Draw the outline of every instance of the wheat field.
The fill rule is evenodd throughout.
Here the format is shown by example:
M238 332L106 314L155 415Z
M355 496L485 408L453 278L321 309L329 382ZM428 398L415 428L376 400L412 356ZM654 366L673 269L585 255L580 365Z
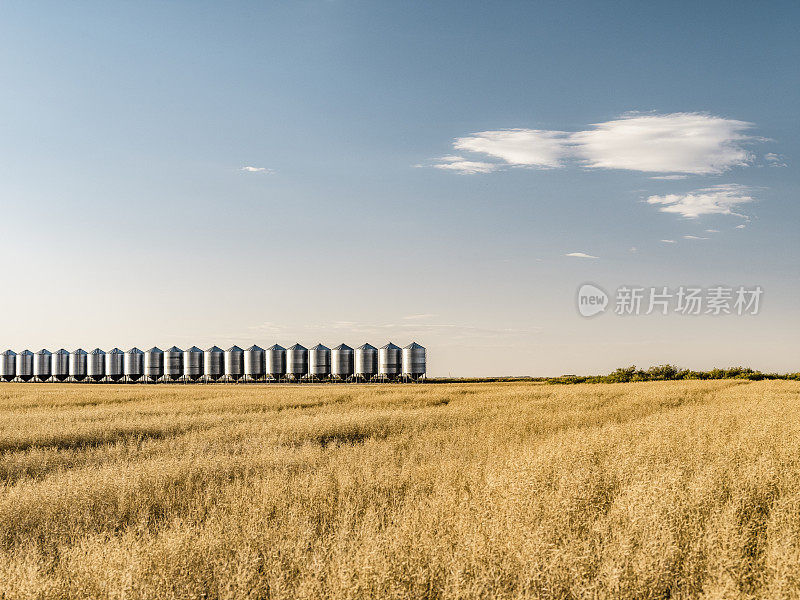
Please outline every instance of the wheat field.
M0 598L733 598L791 598L800 596L800 383L781 381L746 382L726 380L566 386L513 383L439 385L235 386L0 384Z

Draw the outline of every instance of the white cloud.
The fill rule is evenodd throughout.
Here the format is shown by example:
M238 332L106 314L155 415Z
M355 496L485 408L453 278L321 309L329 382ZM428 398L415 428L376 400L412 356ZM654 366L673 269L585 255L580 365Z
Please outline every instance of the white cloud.
M746 224L741 224L736 226L737 229L742 229L746 228Z
M707 240L710 238L704 237L700 237L692 235L684 235L683 238L689 240Z
M525 129L509 129L505 130L479 132L467 137L457 138L453 144L455 149L463 151L485 154L503 161L511 165L545 168L553 168L560 167L563 159L567 157L570 151L566 144L568 133L556 131Z
M785 158L781 155L774 153L767 153L764 158L771 166L776 167L787 167L787 163L785 162Z
M467 174L488 173L498 169L497 165L487 162L471 161L459 156L444 156L439 159L441 162L435 165L436 168L456 171L462 174Z
M700 113L629 114L614 120L593 124L591 129L571 133L557 130L517 129L495 130L479 132L454 140L453 147L459 151L487 155L498 162L476 162L477 168L460 168L458 164L471 162L467 157L444 157L437 167L468 173L486 173L505 165L544 168L562 167L571 162L591 169L615 169L666 174L654 178L677 179L693 174L719 174L737 166L748 165L752 160L751 153L745 149L744 144L760 139L744 133L753 126L746 122Z
M254 173L258 173L271 174L275 172L271 169L264 167L245 166L240 169L240 171Z
M573 253L569 253L565 254L565 256L570 257L574 257L588 259L597 259L600 257L591 255L581 252L571 252Z
M712 174L724 172L735 166L745 165L752 159L741 143L752 138L742 133L753 126L749 123L700 113L673 113L661 115L630 115L619 119L593 125L593 129L572 134L571 140L577 147L577 153L587 166L594 168L631 170L636 171L693 174Z
M661 239L660 242L664 243L675 244L676 242L675 240L669 239Z
M654 176L650 177L650 179L657 180L680 180L688 178L688 175L679 175L672 175Z
M746 218L746 216L732 211L737 205L754 201L747 187L735 184L725 184L697 190L684 194L653 195L647 198L647 203L661 206L660 211L679 214L688 218L696 218L703 215L714 214L734 215Z
M716 229L706 229L705 232L708 233L719 233L720 231Z

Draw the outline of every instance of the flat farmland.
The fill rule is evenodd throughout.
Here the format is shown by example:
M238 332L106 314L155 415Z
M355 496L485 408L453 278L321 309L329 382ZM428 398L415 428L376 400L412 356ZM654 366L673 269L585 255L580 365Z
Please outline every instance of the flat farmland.
M787 598L800 596L800 382L724 380L557 386L527 383L412 385L138 385L0 384L0 598L670 598Z

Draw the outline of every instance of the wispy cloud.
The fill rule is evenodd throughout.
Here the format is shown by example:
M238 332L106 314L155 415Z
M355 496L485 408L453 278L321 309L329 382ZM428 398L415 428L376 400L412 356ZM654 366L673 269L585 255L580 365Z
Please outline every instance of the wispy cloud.
M571 252L573 253L569 253L565 254L565 256L570 257L582 258L587 259L597 259L600 257L581 252Z
M457 138L452 145L458 150L485 154L501 160L510 165L544 168L553 168L560 167L563 161L570 153L567 143L568 133L556 131L525 129L511 129L505 130L479 132L467 137Z
M708 233L719 233L720 231L716 229L705 229L705 232Z
M681 175L678 174L674 175L652 176L650 179L657 180L681 180L685 179L689 177L688 175Z
M741 224L736 226L737 229L742 229L746 228L746 224Z
M702 237L691 235L684 235L683 238L689 240L707 240L710 239L706 237Z
M250 173L254 173L271 174L275 172L273 170L265 167L245 166L238 169L241 171Z
M665 243L671 244L675 244L676 242L676 240L668 239L661 239L660 242Z
M593 129L573 134L570 140L577 145L577 154L585 161L587 166L594 168L687 174L710 174L721 173L733 167L747 164L751 159L749 152L742 147L742 142L752 139L743 132L752 127L750 123L699 113L674 113L661 115L633 115L610 121L593 125Z
M781 155L774 153L767 153L764 157L766 162L771 166L776 167L787 167L787 163L785 162L785 158Z
M434 165L436 168L454 171L463 174L489 173L497 169L497 165L491 163L478 161L471 161L460 156L450 155L439 158L440 162Z
M752 202L753 198L749 194L749 188L736 184L725 184L699 189L688 193L682 194L654 195L647 198L647 203L660 206L659 210L663 212L679 214L687 218L697 218L704 215L714 214L731 215L747 218L746 216L732 210L740 204Z
M526 129L510 129L479 132L454 140L453 147L459 151L481 154L493 158L496 162L478 161L479 168L458 168L460 162L475 162L463 157L445 157L435 166L472 174L489 172L505 166L519 166L539 168L559 168L571 163L592 169L613 169L666 174L656 177L664 179L677 179L693 174L719 174L737 166L749 165L754 158L744 145L761 139L745 133L752 127L750 123L697 112L661 114L628 114L614 120L593 124L589 129L572 133L556 130Z

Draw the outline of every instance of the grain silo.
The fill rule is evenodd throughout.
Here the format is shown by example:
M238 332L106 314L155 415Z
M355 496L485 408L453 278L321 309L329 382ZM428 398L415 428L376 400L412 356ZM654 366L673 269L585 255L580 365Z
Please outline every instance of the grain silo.
M175 346L174 346L163 352L164 366L163 377L164 381L176 381L182 377L183 373L183 350Z
M281 380L286 375L286 349L276 343L265 351L265 370L267 377L277 380Z
M254 344L244 352L244 375L246 380L256 381L265 376L265 350Z
M308 350L297 342L296 344L290 347L286 351L286 369L287 377L294 380L298 380L308 373Z
M80 348L70 353L69 360L69 378L75 381L83 381L87 375L87 354L84 350Z
M69 363L70 353L64 349L60 349L52 354L52 378L56 381L66 381L69 377Z
M145 355L140 349L133 347L126 352L124 358L123 370L125 379L129 381L138 381L145 375Z
M225 374L224 379L228 381L237 381L244 375L244 351L239 347L235 345L225 351L224 361L225 365Z
M33 361L33 373L35 381L45 382L52 376L52 353L45 349L42 349L34 354Z
M26 349L16 355L16 379L22 381L30 381L33 377L33 353Z
M203 379L206 381L215 381L224 376L224 351L220 348L216 346L207 349L204 354L204 375Z
M124 362L125 354L120 349L115 347L107 353L105 355L105 373L106 379L115 382L121 380L124 375Z
M388 379L393 379L400 375L402 367L402 349L390 342L378 350L378 374L379 378Z
M204 373L204 354L202 350L195 346L193 346L183 352L183 376L186 380L195 381L201 378Z
M145 380L154 382L160 379L164 373L164 352L157 347L154 347L145 352L144 361Z
M331 370L331 352L329 348L320 343L309 349L309 374L312 378L323 379L327 378L330 374Z
M92 381L101 381L105 375L105 358L106 354L103 350L96 348L89 353L87 361L87 378Z
M11 381L15 378L16 368L16 353L9 349L0 354L0 380L8 382Z
M355 349L354 356L355 363L354 366L354 377L358 380L369 380L378 374L378 350L368 342Z
M354 350L345 344L341 344L332 349L331 354L331 376L336 379L345 380L352 376L354 372Z
M402 374L404 378L408 378L414 380L424 377L426 373L426 349L415 342L413 342L402 349Z

